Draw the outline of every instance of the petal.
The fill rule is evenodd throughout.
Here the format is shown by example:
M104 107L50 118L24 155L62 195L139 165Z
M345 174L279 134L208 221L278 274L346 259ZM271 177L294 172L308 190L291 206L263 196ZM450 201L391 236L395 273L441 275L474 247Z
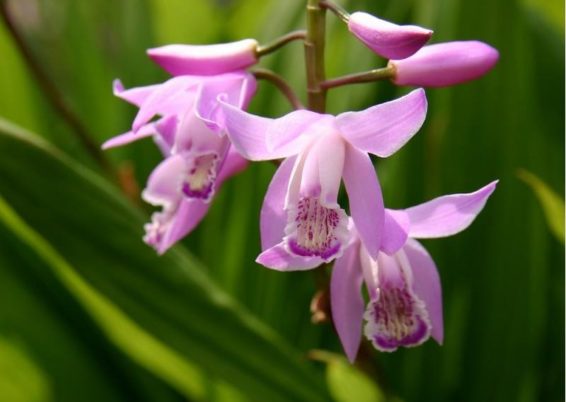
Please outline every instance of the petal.
M381 157L388 157L402 147L420 128L425 120L427 109L427 102L424 90L418 88L407 95L395 100L377 105L360 112L347 112L337 116L336 122L343 136L353 145L360 150L374 154Z
M211 204L200 200L191 200L183 199L180 204L177 211L172 218L172 221L168 229L164 234L161 241L157 246L156 249L159 254L162 254L178 241L187 235L197 226L207 213Z
M487 44L477 41L457 41L425 46L408 59L391 61L390 65L394 67L395 73L394 83L398 85L410 85L430 87L440 87L458 84L481 77L494 67L500 57L497 50Z
M482 209L489 197L494 191L498 181L496 180L473 193L449 195L437 198L425 203L405 210L409 217L410 223L410 229L409 236L415 238L433 238L449 236L457 233L467 228L473 221Z
M378 297L377 291L378 287L378 272L377 259L371 258L366 249L362 244L359 250L359 258L364 280L370 299L373 300Z
M351 14L348 23L349 30L367 46L381 56L391 59L403 59L412 55L424 45L430 38L433 32L432 31L418 26L410 25L403 26L392 23L363 12L356 12Z
M125 145L130 143L156 134L156 128L154 124L150 123L141 127L138 132L135 133L131 131L125 133L111 138L102 144L101 148L104 150L121 146Z
M291 175L295 162L295 158L293 157L284 160L277 170L270 183L264 199L260 215L260 226L262 250L266 250L274 246L280 242L284 236L284 230L287 223L287 213L285 210L285 201Z
M301 117L305 114L300 111L293 112L279 119L275 120L252 115L224 102L221 102L226 121L226 127L228 135L232 143L239 152L246 158L253 161L277 159L283 158L298 154L304 145L304 136L300 136L302 127L297 121L303 121L300 117L296 120L297 112L301 112ZM267 140L268 136L273 136L275 131L280 137L278 146L269 148Z
M257 63L257 57L255 52L258 45L257 41L250 39L245 39L240 41L231 43L208 45L182 45L176 44L150 49L147 52L150 58L168 72L173 75L216 75L235 70L243 69Z
M343 175L345 187L349 198L350 213L356 226L359 236L371 257L376 259L379 251L382 239L382 231L384 223L384 208L380 185L374 168L369 156L353 147L348 145L346 148L346 154Z
M198 118L204 121L209 128L215 131L219 132L223 130L225 126L224 116L218 99L242 109L247 106L256 89L256 82L253 75L245 73L234 73L230 74L224 74L203 82L199 92L197 94L195 104L195 112Z
M272 151L279 151L284 150L289 146L294 147L296 141L305 135L315 136L322 131L327 131L330 124L334 119L333 117L316 113L308 110L296 110L280 118L274 120L270 126L266 134L266 140L268 149Z
M177 154L170 157L161 162L153 171L149 178L145 189L142 194L142 198L146 201L154 205L170 205L178 200L182 197L181 190L181 185L183 173L186 168L186 162L183 156Z
M288 271L307 270L315 268L325 261L318 257L304 257L295 255L290 253L286 250L285 246L282 242L262 252L256 260L256 262L268 268L280 271Z
M159 88L160 84L153 85L133 88L125 90L123 85L119 79L113 80L113 94L118 97L130 103L140 107L147 98L158 88Z
M442 295L440 280L436 266L430 255L419 242L413 239L409 239L403 250L407 257L412 271L413 281L412 288L417 297L422 300L428 313L430 321L432 327L431 332L432 337L440 344L442 344L444 335L443 328Z
M345 143L342 137L337 133L330 132L325 134L313 144L308 153L303 170L301 185L301 195L306 196L320 197L320 201L322 205L328 208L338 208L337 199L342 175L344 167L345 151Z
M194 100L195 92L199 83L203 80L199 77L182 76L171 79L162 84L149 95L142 104L138 113L133 122L133 130L136 131L144 124L157 114L163 116L181 113L189 108Z
M178 119L176 115L172 115L163 118L155 122L155 128L158 135L154 135L154 140L164 156L167 157L171 155L173 147L178 126Z
M219 171L217 178L217 187L219 187L224 181L238 173L244 170L248 165L248 161L241 156L233 147L230 147L228 151L225 159Z
M345 250L343 255L335 261L330 284L331 307L333 322L345 352L350 362L354 362L360 344L363 316L365 308L361 291L362 277L362 273L360 268L359 251L359 243L355 243L354 245Z
M398 211L387 209L385 209L384 222L384 233L382 238L381 249L383 251L390 256L394 254L403 247L407 240L410 227L410 223L408 215L403 211Z

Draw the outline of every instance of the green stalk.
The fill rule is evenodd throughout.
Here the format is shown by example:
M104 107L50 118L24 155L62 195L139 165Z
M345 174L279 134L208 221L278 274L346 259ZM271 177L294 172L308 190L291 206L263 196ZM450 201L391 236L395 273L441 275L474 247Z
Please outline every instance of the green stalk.
M308 106L309 109L324 114L326 106L326 89L321 86L321 82L325 81L324 57L325 35L325 9L321 7L320 0L307 0L307 33L305 43L305 57L307 78Z

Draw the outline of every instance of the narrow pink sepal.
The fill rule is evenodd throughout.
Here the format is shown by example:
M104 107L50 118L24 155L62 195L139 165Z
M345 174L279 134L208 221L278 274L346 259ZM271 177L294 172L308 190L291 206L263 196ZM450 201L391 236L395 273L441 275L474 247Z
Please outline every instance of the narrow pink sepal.
M389 62L395 69L395 77L392 81L398 85L409 85L431 87L440 87L458 84L481 77L494 67L499 58L498 50L480 41L455 41L425 46L412 56L402 60L396 60Z
M343 255L336 260L332 273L330 285L331 307L333 322L345 352L350 362L353 363L355 359L360 345L364 310L364 302L361 291L361 286L363 278L360 259L359 243L356 243L345 250Z
M413 279L413 290L417 296L424 304L430 320L432 337L441 345L443 344L444 334L444 330L442 304L442 293L440 279L436 266L432 258L423 246L417 241L409 238L403 249L411 268Z
M404 210L408 215L410 222L410 227L409 236L413 238L434 238L450 236L466 229L473 221L483 208L488 199L495 189L498 182L497 180L472 193L462 194L455 194L439 197L424 203Z
M222 44L206 45L188 45L174 44L156 48L150 49L147 52L150 58L168 72L174 76L183 75L215 75L237 70L242 70L256 63L257 62L256 49L258 45L257 41L250 39L245 39L240 41Z
M367 46L376 53L388 59L403 59L410 56L419 50L431 37L433 31L418 26L410 25L399 25L383 20L364 12L356 12L351 14L348 23L349 30Z

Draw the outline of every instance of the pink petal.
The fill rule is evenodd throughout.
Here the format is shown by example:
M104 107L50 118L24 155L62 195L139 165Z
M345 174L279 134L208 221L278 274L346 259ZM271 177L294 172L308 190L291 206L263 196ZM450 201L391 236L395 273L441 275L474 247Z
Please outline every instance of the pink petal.
M280 271L288 271L307 270L315 268L325 261L318 257L303 257L292 254L287 251L283 243L280 243L262 252L256 260L256 262L268 268Z
M361 339L361 335L364 307L364 302L361 291L362 277L359 256L359 242L345 250L343 255L335 261L330 284L331 307L333 322L345 352L350 362L353 363L357 354Z
M410 227L410 223L408 215L403 211L398 211L387 209L385 209L384 229L384 233L382 238L381 249L383 251L390 256L394 254L403 247L407 240Z
M201 221L209 210L211 204L200 200L192 200L183 199L180 203L178 209L172 219L171 224L168 229L164 234L162 240L156 248L158 253L162 254L177 242L190 233Z
M226 125L227 133L232 143L238 151L246 158L253 161L277 159L283 158L298 154L301 150L305 143L304 136L301 136L303 127L300 123L304 121L304 111L299 111L293 112L279 119L274 120L253 115L245 112L227 103L221 102L226 121ZM274 136L274 133L280 134L279 143L275 146L270 147L267 140L268 136Z
M380 185L372 163L368 155L349 145L346 148L346 154L344 166L343 176L345 187L349 197L350 213L356 226L359 236L368 252L371 257L376 259L381 245L384 220L384 208Z
M127 90L124 89L123 85L119 79L113 80L113 94L118 97L130 103L140 107L143 103L161 84L132 88Z
M348 23L349 30L367 46L379 55L389 59L403 59L412 55L424 45L430 38L433 32L432 31L418 26L408 25L403 26L392 23L363 12L356 12L351 14Z
M372 153L381 157L388 157L399 149L415 135L425 120L427 109L427 101L423 89L417 89L407 95L395 100L377 105L360 112L348 112L338 115L336 121L343 136L354 146L362 151Z
M186 162L183 156L178 154L170 157L161 162L153 171L149 177L146 187L142 194L142 198L146 201L154 205L164 205L169 206L176 202L182 197L181 192L181 183L186 166Z
M217 178L217 187L219 187L224 181L242 171L248 166L248 161L241 156L233 147L230 147L228 151L225 159L219 171Z
M137 133L130 131L126 133L111 138L102 144L101 148L105 150L125 145L143 138L146 138L155 134L156 132L155 124L151 123L141 127Z
M295 161L294 157L284 160L277 170L270 183L264 199L260 215L260 226L262 250L266 250L281 242L284 236L284 230L287 223L287 214L284 208L285 200L290 178Z
M255 51L258 45L257 41L250 39L245 39L240 41L231 43L208 45L182 45L176 44L150 49L147 52L150 58L168 72L173 75L215 75L237 70L244 69L256 63L257 59Z
M160 85L144 100L137 115L134 120L133 125L133 130L136 131L144 124L148 122L153 116L158 115L165 116L167 115L178 114L188 109L192 105L197 87L202 80L202 77L196 77L184 76L171 79Z
M415 238L433 238L449 236L457 233L467 228L481 211L489 197L494 191L498 181L494 181L473 193L449 195L437 198L425 203L405 210L409 217L411 224L409 236Z
M250 74L240 72L220 75L208 80L204 81L196 97L195 106L195 112L198 118L204 121L210 129L219 132L223 130L225 126L224 118L220 104L218 100L221 99L228 104L236 106L242 109L246 108L255 92L256 88L256 82L254 77Z
M440 87L458 84L481 77L494 67L498 60L499 54L497 50L487 44L477 41L452 42L441 43L424 47L408 59L391 61L390 63L395 69L396 75L393 80L396 85L410 85L432 87Z
M436 266L430 255L419 242L413 239L409 239L407 243L403 248L409 262L412 271L413 279L413 290L417 297L423 301L427 310L432 328L431 335L439 344L443 343L444 332L443 323L442 296L440 280Z

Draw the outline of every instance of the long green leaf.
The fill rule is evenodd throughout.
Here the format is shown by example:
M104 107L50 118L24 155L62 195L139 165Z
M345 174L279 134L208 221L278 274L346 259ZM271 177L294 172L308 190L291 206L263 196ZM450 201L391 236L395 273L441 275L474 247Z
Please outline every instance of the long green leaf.
M143 347L129 345L125 351L150 370L181 390L187 392L172 375L172 370L163 369L168 359L189 372L188 365L195 365L211 375L236 387L251 400L287 401L292 400L310 401L329 400L321 378L285 341L269 330L237 305L208 280L200 266L179 248L160 259L140 241L142 218L101 179L28 133L0 121L0 147L6 152L0 163L0 193L33 230L50 244L50 248L74 269L81 281L67 278L65 283L83 296L81 301L88 304L91 312L118 346L124 350L125 334L139 334L145 344L162 351L151 358Z

